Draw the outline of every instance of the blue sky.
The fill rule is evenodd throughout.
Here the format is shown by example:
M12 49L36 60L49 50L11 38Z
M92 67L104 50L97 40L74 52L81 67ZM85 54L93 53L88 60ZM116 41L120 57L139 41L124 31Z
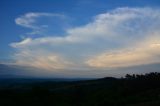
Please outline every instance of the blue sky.
M0 3L0 13L1 11L0 26L0 63L20 65L37 68L38 67L43 68L46 70L83 70L115 70L115 68L131 67L141 65L159 63L158 59L156 59L159 55L158 47L159 43L159 34L158 30L160 21L159 16L160 0L11 0L1 0ZM152 48L152 46L156 46L156 48Z

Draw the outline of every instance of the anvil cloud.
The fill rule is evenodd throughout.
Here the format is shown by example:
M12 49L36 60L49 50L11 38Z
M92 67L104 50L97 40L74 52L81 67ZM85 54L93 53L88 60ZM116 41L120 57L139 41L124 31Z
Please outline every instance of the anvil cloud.
M65 29L63 36L56 36L55 37L56 33L52 33L52 35L38 36L32 38L29 34L26 38L19 42L14 42L10 44L16 51L13 57L16 65L30 66L47 70L66 69L94 69L114 68L121 67L128 67L147 64L160 63L160 9L154 8L131 8L125 7L123 8L119 8L112 10L105 12L107 13L99 14L94 17L88 24ZM33 27L33 22L40 22L36 19L39 17L53 17L54 21L55 17L61 17L65 15L53 15L50 13L28 13L23 16L21 16L16 19L16 23L21 26L39 30L39 28L34 28L35 23ZM50 27L46 27L44 28L53 29ZM43 24L40 29L42 28Z

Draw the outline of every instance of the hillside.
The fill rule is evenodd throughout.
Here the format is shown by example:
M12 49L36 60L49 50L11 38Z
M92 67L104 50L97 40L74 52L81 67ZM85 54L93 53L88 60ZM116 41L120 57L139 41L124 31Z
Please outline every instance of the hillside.
M50 80L38 80L38 78L35 82L33 78L32 81L22 81L25 79L19 79L19 82L18 79L13 84L9 79L5 84L3 80L3 84L1 84L0 89L0 103L4 105L1 106L11 106L9 105L26 106L31 105L38 106L92 106L159 106L160 104L160 73L148 73L150 74L140 75L129 75L127 74L125 78L120 78L120 79L109 77L100 79L81 81L55 81L48 79Z

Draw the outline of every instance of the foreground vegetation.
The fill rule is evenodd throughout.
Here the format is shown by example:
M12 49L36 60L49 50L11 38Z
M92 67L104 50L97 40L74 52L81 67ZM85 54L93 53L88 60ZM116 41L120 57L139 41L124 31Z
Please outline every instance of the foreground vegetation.
M59 81L61 82L47 80L43 81L35 82L34 81L22 83L21 80L13 83L10 83L10 81L6 81L1 82L0 91L0 102L1 106L36 106L160 106L160 73L148 73L150 74L140 75L131 75L127 74L125 78L121 78L119 79L110 77L100 79L83 81Z

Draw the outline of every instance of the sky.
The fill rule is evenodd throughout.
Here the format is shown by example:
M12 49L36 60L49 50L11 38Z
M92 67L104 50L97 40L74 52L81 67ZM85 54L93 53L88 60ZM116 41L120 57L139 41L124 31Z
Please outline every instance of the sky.
M158 67L160 62L160 0L0 0L0 10L1 14L0 23L0 64L12 65L25 67L39 69L45 73L52 72L64 77L94 77L115 76L119 75L120 76L127 73L142 73L148 71L158 71Z

